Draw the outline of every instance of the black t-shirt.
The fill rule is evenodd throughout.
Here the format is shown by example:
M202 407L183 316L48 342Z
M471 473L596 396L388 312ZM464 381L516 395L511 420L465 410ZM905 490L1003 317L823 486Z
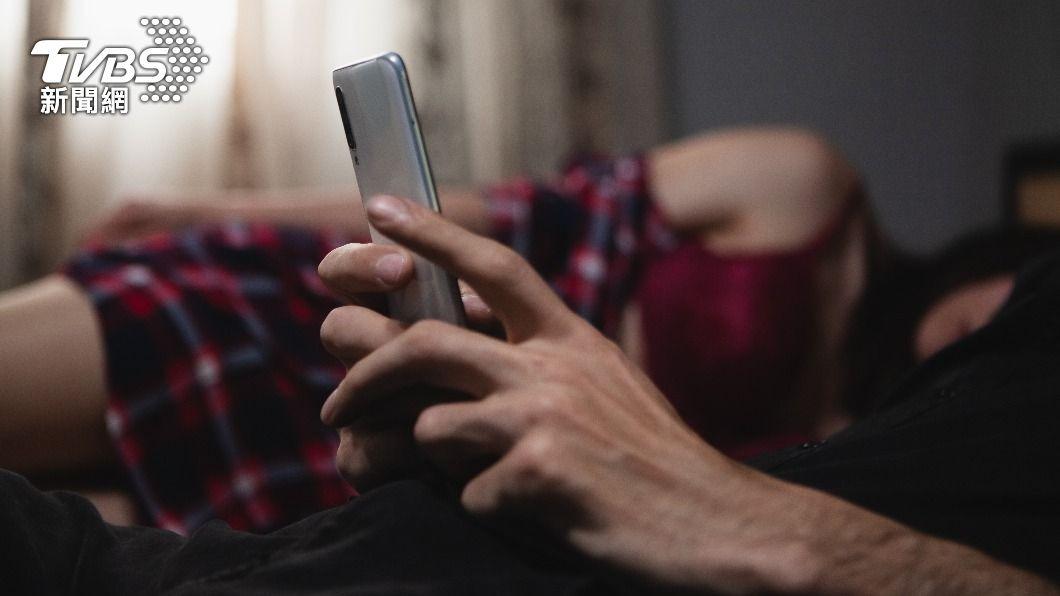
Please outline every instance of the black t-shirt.
M757 459L751 464L777 477L826 491L927 533L971 545L995 557L1049 577L1060 580L1060 258L1048 258L1021 273L1010 298L988 326L932 358L903 381L879 412L824 442L808 444Z

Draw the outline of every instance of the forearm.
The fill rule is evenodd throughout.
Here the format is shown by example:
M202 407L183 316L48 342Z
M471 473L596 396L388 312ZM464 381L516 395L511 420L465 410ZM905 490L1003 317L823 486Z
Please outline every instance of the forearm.
M768 588L799 593L832 594L958 595L971 594L1060 594L1056 587L1035 575L1003 563L967 546L928 536L873 513L827 495L799 487L785 486L788 494L783 503L787 519L798 520L785 532L790 540L778 540L780 565L772 564L762 572L764 578L772 577L782 581L763 581Z

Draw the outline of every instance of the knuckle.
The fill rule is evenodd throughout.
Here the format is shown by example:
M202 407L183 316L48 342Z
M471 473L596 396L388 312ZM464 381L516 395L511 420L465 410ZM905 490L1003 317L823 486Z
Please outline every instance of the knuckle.
M552 432L538 432L526 435L513 461L514 481L528 490L553 485L558 479L561 456L557 437Z
M431 225L435 221L433 217L433 212L427 209L420 207L418 208L405 208L407 219L406 225L411 227L420 228ZM411 202L415 205L415 201L408 201Z
M415 207L406 209L406 217L400 225L406 234L418 236L424 236L432 234L433 232L442 221L440 217L436 217L433 211L419 207Z
M323 321L320 330L320 339L326 350L333 354L337 351L341 350L345 344L345 331L348 326L345 323L348 307L340 307L330 311Z
M506 247L501 247L496 250L490 251L486 254L486 259L485 268L490 272L498 279L509 282L515 282L524 276L528 267L525 261L514 251Z
M614 342L607 340L599 341L594 351L598 353L607 361L611 363L625 363L627 359L625 352Z
M340 452L336 459L336 467L340 475L346 482L352 486L356 486L361 485L364 474L363 466L356 460L352 454L348 454Z
M431 407L422 411L417 418L413 428L413 435L417 443L431 443L436 441L443 433L445 426L445 414L440 407Z
M412 323L408 326L402 335L410 340L418 336L425 335L430 332L430 320L421 320Z
M473 514L482 515L493 513L497 508L497 500L494 496L494 491L480 479L474 479L467 484L461 493L460 500L463 507L469 512Z
M348 429L344 429L340 434L340 441L336 456L336 468L343 479L352 486L357 486L362 483L367 474L367 469L359 447L359 442Z
M340 444L337 452L335 465L340 475L356 489L362 491L378 486L387 481L411 473L421 462L413 444L403 431L396 429L381 429L354 424L340 429Z
M431 320L423 320L415 323L408 328L402 336L405 351L411 356L424 356L431 352L439 345L442 336L447 326L439 321Z
M578 319L568 328L567 335L568 341L577 346L587 349L600 349L606 344L613 344L613 342L607 341L595 328L588 324L584 320Z
M563 341L564 345L575 353L592 353L598 360L603 359L609 361L616 359L625 359L625 354L618 344L604 336L596 329L581 319L577 319L574 324L567 328Z
M538 425L559 423L569 418L571 413L570 401L564 393L556 391L542 395L534 401L531 416L531 422Z
M338 458L336 461L336 468L343 481L358 491L364 491L369 489L378 483L377 475L373 474L364 457L359 453L350 457L344 458Z

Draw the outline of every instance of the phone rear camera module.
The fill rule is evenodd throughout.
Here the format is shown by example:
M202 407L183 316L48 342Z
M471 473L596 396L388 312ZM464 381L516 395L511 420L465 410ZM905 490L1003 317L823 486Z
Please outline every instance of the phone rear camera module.
M357 149L356 140L349 121L346 104L342 90L336 86L335 91L341 118L348 146L351 150L356 151Z

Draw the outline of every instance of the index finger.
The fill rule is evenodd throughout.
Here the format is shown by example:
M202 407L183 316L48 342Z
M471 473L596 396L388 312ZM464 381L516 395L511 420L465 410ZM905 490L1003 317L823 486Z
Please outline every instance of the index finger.
M494 241L468 231L444 219L436 213L404 199L384 195L369 199L366 208L371 223L390 238L439 265L472 286L503 323L512 341L519 341L535 335L560 332L567 328L573 315L553 291L517 253Z

